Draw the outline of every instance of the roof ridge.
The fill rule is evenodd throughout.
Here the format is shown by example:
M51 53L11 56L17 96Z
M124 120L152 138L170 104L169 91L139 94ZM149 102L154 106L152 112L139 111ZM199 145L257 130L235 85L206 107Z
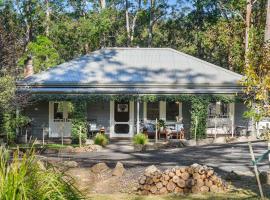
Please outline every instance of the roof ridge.
M178 54L180 54L184 56L189 57L193 59L202 63L204 63L210 65L212 66L210 67L213 67L217 69L223 70L225 72L229 73L233 75L238 75L236 76L242 77L242 75L232 71L219 66L214 64L201 59L196 57L182 52L174 49L172 48L167 48L170 50Z
M102 48L95 51L92 52L94 52L102 50L118 49L121 50L121 49L126 50L139 50L137 49L150 50L155 49L166 50L173 49L169 47L163 47L165 48L161 47L104 47L106 48Z

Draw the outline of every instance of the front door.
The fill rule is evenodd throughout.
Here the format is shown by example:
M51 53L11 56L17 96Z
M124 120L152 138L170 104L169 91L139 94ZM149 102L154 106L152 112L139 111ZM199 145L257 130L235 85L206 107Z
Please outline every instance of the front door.
M71 122L70 118L71 104L68 102L62 101L60 102L49 102L49 125L50 129L49 133L49 137L56 137L54 138L63 137L70 137L71 135Z
M112 101L111 104L111 134L110 132L111 137L131 137L133 136L134 128L134 103L133 101L127 102L129 101Z

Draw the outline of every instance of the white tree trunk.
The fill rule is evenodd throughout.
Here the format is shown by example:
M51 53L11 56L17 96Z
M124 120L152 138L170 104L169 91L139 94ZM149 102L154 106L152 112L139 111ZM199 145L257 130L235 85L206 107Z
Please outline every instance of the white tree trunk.
M128 8L129 10L129 4L128 0L125 0L125 10L126 24L127 38L127 45L129 48L131 40L130 29L129 17L129 13Z
M99 0L100 6L101 9L105 9L106 7L106 0Z
M246 13L246 18L245 22L246 26L245 35L245 63L247 67L248 64L248 60L249 44L249 33L251 21L252 7L252 0L247 0Z
M46 22L45 29L45 34L48 38L49 34L49 30L50 16L49 0L45 0L46 8L46 20L45 24Z
M270 39L270 0L268 0L267 3L266 7L267 11L266 19L265 34L265 42L269 41Z

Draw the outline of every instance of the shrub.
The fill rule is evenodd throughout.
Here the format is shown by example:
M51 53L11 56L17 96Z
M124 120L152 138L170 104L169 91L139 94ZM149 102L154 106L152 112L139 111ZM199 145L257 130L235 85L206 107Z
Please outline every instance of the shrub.
M74 199L81 199L81 195L79 191L75 188L71 179L68 180L66 175L56 170L52 167L45 167L42 162L38 160L35 156L33 149L30 150L23 154L23 155L20 159L19 154L19 150L14 152L12 160L10 158L9 151L3 147L0 147L0 199L6 200L11 199ZM65 175L65 179L63 178Z
M106 146L107 145L109 141L107 136L105 134L99 133L95 136L94 141L94 143L101 146Z
M72 114L72 143L78 144L79 142L79 137L81 134L81 139L82 143L85 143L87 138L87 128L86 123L87 125L86 116L86 102L84 101L74 101L71 106Z
M148 138L145 134L141 133L137 134L133 137L133 143L135 144L139 144L144 145L148 143Z
M75 144L79 144L79 138L81 134L81 139L82 143L85 143L87 138L87 131L86 124L83 122L75 119L73 120L72 121L72 143Z

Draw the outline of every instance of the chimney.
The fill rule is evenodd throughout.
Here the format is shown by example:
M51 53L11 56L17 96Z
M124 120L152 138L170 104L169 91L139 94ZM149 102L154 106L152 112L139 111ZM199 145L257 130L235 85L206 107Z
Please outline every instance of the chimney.
M26 78L34 74L34 71L32 63L33 63L32 58L32 56L28 56L25 62L24 75L25 79Z

